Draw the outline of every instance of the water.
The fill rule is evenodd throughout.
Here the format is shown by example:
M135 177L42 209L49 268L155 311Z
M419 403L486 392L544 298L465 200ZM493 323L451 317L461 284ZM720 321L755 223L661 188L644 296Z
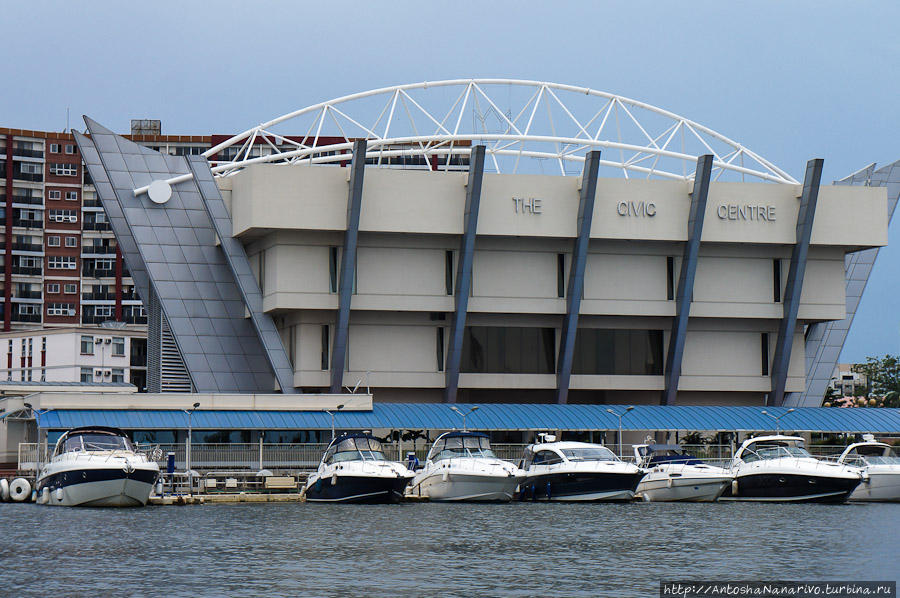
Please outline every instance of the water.
M751 580L896 580L900 574L900 504L794 505L735 503L699 504L542 504L476 505L423 503L382 506L279 504L231 504L133 509L48 508L29 504L0 504L0 595L68 596L73 595L270 596L655 596L660 579Z

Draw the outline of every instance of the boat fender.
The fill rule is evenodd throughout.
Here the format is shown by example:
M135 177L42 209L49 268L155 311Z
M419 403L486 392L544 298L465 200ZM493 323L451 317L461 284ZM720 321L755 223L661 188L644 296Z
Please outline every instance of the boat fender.
M41 493L39 503L42 504L47 504L50 499L50 491L49 487L44 487Z
M332 474L331 481L331 485L336 485L338 477L336 472Z
M32 490L29 481L23 478L16 478L10 485L9 490L11 499L15 502L24 502L30 495Z
M863 483L870 483L870 476L868 472L864 470L861 474L861 479Z
M738 493L739 487L737 478L732 481L732 494L733 496L737 496L739 492Z
M445 468L442 474L442 481L446 482L447 480L448 482L449 475L449 471L446 469Z
M671 488L672 486L672 479L673 478L669 477L667 479L667 488Z
M10 499L9 488L9 481L5 478L0 478L0 501L6 502Z
M54 494L57 501L62 501L63 499L63 489L61 488L57 488Z

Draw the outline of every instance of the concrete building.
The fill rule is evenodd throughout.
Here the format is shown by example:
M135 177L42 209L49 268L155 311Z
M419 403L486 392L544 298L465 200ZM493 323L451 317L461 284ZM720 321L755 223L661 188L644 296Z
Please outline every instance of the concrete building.
M5 366L0 372L0 379L10 383L33 382L98 384L111 383L115 384L132 383L140 393L146 390L147 343L144 331L124 327L118 328L85 327L81 328L51 328L0 333L0 348L5 349L7 357Z
M887 225L900 192L900 168L869 169L866 181L854 175L843 186L820 186L822 160L810 161L801 182L741 145L694 122L639 102L591 90L538 82L464 80L402 86L347 96L286 115L214 145L200 156L170 157L133 144L88 119L90 137L75 135L138 288L152 294L150 353L168 344L173 365L157 385L201 392L335 392L358 383L370 387L377 401L743 404L821 404L807 389L827 360L836 359L857 303L877 249L887 243ZM506 130L461 130L470 93L489 98L491 85L522 88L532 94L520 109L492 114ZM424 99L414 104L439 126L436 134L421 135L411 112L405 124L391 107L399 98L455 86L463 90L446 112L426 112ZM290 119L301 130L320 131L328 113L342 115L340 139L290 138L272 131ZM573 131L538 131L534 117L541 99L554 97ZM626 110L643 136L641 143L611 134L612 109ZM351 117L356 100L387 99L376 125L363 126L364 116ZM565 92L605 101L588 121L574 115L585 108L558 100ZM558 162L559 174L532 174L519 167L521 157ZM669 121L654 138L635 116L641 109ZM600 168L620 173L625 177L600 176ZM682 131L682 151L674 150L678 131ZM596 135L585 133L599 119ZM457 122L452 131L439 123Z

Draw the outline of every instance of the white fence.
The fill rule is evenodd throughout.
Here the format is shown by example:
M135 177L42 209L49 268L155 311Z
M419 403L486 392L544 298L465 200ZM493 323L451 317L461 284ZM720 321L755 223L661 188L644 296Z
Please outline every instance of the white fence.
M191 465L193 470L257 470L261 469L303 471L310 471L316 468L328 444L322 443L292 444L264 443L245 443L217 444L191 444ZM730 462L735 447L728 445L682 445L689 454L719 464ZM43 444L40 458L37 443L20 443L18 451L18 470L24 473L36 472L38 464L47 460L46 448ZM175 453L175 471L182 471L186 468L185 443L155 445L139 445L138 449L149 453L156 448L160 448L158 462L162 471L166 470L168 453ZM500 458L517 464L522 458L526 444L492 444L493 451ZM384 445L386 456L392 460L405 461L408 453L413 451L412 443L391 443ZM837 457L845 447L812 445L807 447L813 455L821 457ZM425 460L429 446L418 442L415 449L416 457L421 461ZM623 459L633 460L633 446L625 443L622 447ZM611 444L607 447L617 453L618 445Z

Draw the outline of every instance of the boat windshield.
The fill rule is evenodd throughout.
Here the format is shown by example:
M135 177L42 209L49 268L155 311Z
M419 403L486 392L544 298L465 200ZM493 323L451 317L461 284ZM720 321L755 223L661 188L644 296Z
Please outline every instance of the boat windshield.
M786 458L811 458L811 455L804 448L794 445L776 444L778 445L764 444L762 445L755 445L754 448L748 447L742 455L741 459L746 462L750 462L758 460L762 460Z
M111 434L93 433L88 433L84 434L79 434L67 437L62 452L97 451L128 450L133 450L130 441L125 437Z
M374 438L362 437L346 438L330 448L327 453L325 459L326 463L345 461L365 460L372 461L386 461L382 446L380 442Z
M900 465L900 457L894 456L865 456L864 459L865 463L872 465Z
M495 458L495 454L490 447L489 439L482 436L452 436L454 437L439 438L435 443L431 450L431 461L437 461L445 459L469 457Z
M561 450L568 461L615 461L619 459L608 449L601 446L589 447L567 448Z

